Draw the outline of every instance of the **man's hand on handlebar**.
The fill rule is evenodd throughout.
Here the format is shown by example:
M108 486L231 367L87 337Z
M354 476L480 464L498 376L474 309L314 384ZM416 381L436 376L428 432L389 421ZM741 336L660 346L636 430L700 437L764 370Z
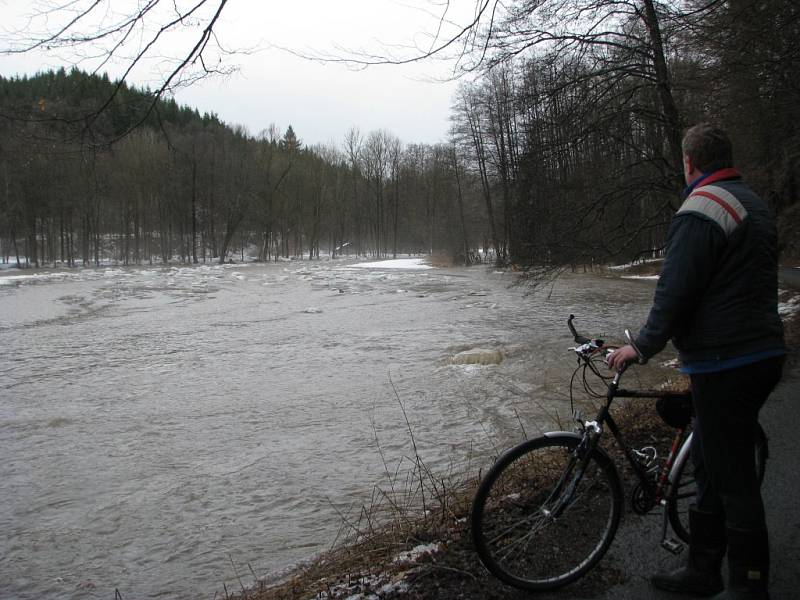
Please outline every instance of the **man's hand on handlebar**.
M614 369L619 370L625 365L632 362L638 361L639 355L636 350L632 345L624 345L608 355L606 361L609 367Z

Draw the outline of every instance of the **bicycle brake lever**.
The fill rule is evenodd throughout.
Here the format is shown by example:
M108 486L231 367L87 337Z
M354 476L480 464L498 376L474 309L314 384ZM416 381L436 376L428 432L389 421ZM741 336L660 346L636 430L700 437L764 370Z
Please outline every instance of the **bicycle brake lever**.
M648 360L642 353L635 341L629 329L625 329L624 332L626 338L629 344L635 351L638 357L638 363L641 365L647 364Z

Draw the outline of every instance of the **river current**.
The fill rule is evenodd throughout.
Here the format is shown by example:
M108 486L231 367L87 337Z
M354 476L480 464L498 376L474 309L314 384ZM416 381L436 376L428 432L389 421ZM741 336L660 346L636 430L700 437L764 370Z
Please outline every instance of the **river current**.
M125 598L211 598L224 587L238 589L237 572L246 581L273 574L330 547L345 514L369 502L374 485L383 482L386 462L393 469L413 454L404 409L421 457L430 468L446 471L487 465L496 450L553 427L556 419L570 420L567 386L574 363L567 350L572 343L564 322L570 313L588 335L619 339L623 327L639 327L653 293L653 283L589 275L567 275L534 291L514 284L516 275L484 267L421 270L355 266L353 260L262 264L5 272L0 275L0 565L0 598L114 598L116 589ZM454 354L474 347L502 351L505 360L492 366L449 364Z

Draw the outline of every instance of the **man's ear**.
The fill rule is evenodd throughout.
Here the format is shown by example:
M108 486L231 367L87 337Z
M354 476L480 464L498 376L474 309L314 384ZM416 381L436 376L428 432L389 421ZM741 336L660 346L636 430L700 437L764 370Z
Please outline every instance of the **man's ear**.
M691 183L700 173L696 171L694 164L693 165L692 160L688 155L684 155L683 157L684 177L687 184Z

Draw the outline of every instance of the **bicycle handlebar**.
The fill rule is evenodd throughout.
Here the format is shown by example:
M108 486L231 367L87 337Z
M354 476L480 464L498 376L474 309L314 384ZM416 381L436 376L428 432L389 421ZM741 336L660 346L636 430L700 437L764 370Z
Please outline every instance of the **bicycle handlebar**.
M575 342L580 345L591 345L595 350L604 347L604 341L600 339L589 339L579 334L573 324L574 314L570 314L567 324L573 336Z
M578 334L572 322L575 318L574 314L570 314L568 319L567 324L574 338L574 341L579 344L584 344L592 341Z

